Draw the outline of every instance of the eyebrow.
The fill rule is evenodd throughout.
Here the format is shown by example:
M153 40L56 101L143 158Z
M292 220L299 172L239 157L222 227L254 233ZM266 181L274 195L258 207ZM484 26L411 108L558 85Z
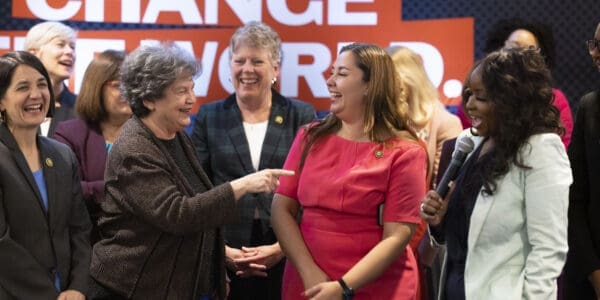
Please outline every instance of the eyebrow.
M348 67L344 66L337 66L339 67L332 66L332 69L336 69L340 70L344 69L345 70L352 70Z

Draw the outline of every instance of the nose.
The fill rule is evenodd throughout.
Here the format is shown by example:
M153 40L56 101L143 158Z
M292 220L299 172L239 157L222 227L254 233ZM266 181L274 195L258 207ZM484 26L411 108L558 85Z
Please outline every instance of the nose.
M465 105L465 107L467 111L468 112L475 109L475 96L472 94L467 97L467 101Z
M253 63L250 61L246 61L248 62L245 62L243 67L243 71L248 72L254 72L254 68L255 70Z
M186 103L191 104L195 104L195 103L197 100L196 96L194 92L193 87L190 91L186 100Z
M333 81L334 76L333 74L329 76L326 82L327 86L333 86L334 84L334 79Z

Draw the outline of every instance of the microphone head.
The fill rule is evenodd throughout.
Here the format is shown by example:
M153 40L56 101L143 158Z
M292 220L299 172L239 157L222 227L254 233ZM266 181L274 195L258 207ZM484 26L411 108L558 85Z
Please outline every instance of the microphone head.
M453 158L464 157L473 150L474 146L474 142L473 141L470 137L466 136L463 137L457 141L453 155Z

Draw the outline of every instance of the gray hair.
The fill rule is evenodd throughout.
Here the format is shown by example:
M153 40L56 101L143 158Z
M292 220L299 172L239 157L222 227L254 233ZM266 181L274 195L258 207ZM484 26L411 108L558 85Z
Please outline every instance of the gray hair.
M145 107L143 101L154 101L163 97L166 89L182 75L188 75L195 76L199 74L201 70L199 61L187 51L172 44L160 44L152 46L141 46L127 56L121 67L121 94L129 103L133 112L136 116L141 118L146 116L150 113L149 109Z
M53 39L57 37L73 40L76 38L76 31L72 28L62 23L53 21L48 21L46 22L39 23L34 26L30 28L25 38L24 45L24 50L28 51L38 49L44 45L48 43Z
M249 46L267 50L274 65L278 65L281 60L281 40L278 34L269 26L263 23L256 21L252 21L238 28L231 38L229 50L230 57L240 46Z

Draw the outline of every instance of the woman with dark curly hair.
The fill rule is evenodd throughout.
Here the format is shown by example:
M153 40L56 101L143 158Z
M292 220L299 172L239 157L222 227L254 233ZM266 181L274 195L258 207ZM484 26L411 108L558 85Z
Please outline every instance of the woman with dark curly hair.
M491 53L474 68L468 79L467 100L463 105L474 127L461 133L458 140L464 137L474 140L475 150L468 157L455 182L453 191L443 199L433 190L428 193L421 206L421 217L429 223L431 233L436 243L446 242L447 247L446 278L442 281L441 296L450 299L555 299L557 291L556 280L561 272L567 254L567 212L569 187L572 181L569 162L558 134L564 130L560 124L558 111L552 104L552 92L550 74L542 56L535 50L506 49Z
M487 35L484 47L484 52L489 53L504 48L533 48L539 51L551 72L554 67L556 62L553 33L551 28L545 24L517 19L506 19L496 23ZM565 129L564 134L560 136L566 149L570 142L573 125L573 118L568 99L560 89L553 87L552 90L554 98L553 105L559 110L561 123ZM464 128L470 127L470 122L464 111L459 109L458 115L463 123Z

